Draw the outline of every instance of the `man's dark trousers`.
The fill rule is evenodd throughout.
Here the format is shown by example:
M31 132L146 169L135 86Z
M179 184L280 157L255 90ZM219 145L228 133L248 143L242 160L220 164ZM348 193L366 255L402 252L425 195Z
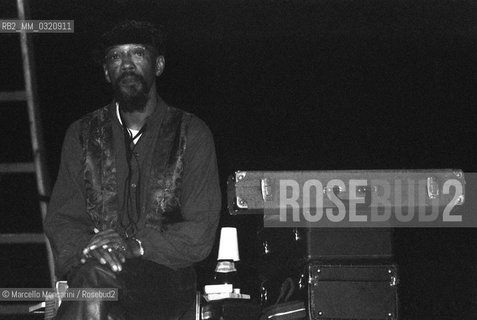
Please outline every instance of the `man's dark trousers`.
M73 268L69 273L67 279L69 288L119 288L119 301L103 301L99 300L77 301L63 301L55 318L57 320L108 320L137 320L168 320L179 319L194 303L196 287L196 275L193 267L175 270L144 259L134 258L126 261L121 272L117 273L112 272L108 265L102 265L96 260L91 259L84 264Z

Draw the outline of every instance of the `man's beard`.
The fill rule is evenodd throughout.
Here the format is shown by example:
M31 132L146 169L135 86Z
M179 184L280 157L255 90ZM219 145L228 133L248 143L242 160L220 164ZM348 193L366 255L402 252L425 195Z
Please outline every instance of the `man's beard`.
M141 112L144 111L146 104L148 100L148 93L149 89L145 80L143 77L132 72L125 72L118 78L113 87L114 91L114 96L116 101L119 105L121 111L130 113L137 111Z

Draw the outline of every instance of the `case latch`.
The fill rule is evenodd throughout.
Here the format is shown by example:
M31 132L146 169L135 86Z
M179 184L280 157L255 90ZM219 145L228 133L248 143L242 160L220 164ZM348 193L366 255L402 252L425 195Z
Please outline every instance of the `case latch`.
M264 201L268 201L272 200L272 190L271 179L269 178L265 178L261 179L261 189L262 197Z
M435 199L439 197L439 185L437 179L434 177L428 177L427 180L427 189L428 197L431 199Z

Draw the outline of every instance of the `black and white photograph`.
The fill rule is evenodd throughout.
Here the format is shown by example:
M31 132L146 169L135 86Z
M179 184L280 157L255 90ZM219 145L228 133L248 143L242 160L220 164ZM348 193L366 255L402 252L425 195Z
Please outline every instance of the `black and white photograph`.
M477 2L469 0L67 0L0 0L0 292L0 319L119 320L477 320L477 200L477 180Z

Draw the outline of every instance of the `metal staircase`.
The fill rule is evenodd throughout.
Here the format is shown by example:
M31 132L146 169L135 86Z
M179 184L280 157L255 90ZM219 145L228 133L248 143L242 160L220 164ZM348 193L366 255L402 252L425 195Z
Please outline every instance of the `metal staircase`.
M43 222L46 215L47 207L47 203L50 193L50 183L47 170L45 152L39 115L39 108L32 43L31 35L23 31L18 33L21 50L21 56L23 67L24 85L24 90L4 92L0 92L0 108L10 107L9 103L13 106L17 106L19 102L26 106L28 114L33 160L29 162L0 163L0 175L18 174L25 175L35 175L40 209ZM54 264L52 252L48 241L43 233L10 233L6 234L0 234L0 244L26 244L45 243L50 274L51 284L53 288L56 281L54 270ZM21 314L28 313L28 307L35 303L31 300L29 304L0 304L0 314ZM23 20L27 20L29 16L27 0L16 0L17 4L18 17L16 19ZM11 119L15 121L18 119Z

